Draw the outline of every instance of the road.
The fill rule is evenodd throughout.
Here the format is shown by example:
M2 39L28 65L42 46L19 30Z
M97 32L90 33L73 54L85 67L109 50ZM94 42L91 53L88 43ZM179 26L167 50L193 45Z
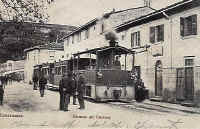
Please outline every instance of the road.
M33 90L31 85L26 84L22 83L13 83L12 85L8 85L5 90L5 98L4 105L0 109L0 128L60 128L65 128L69 129L74 128L118 128L141 129L200 129L200 114L195 114L187 113L174 110L166 109L160 107L150 106L149 107L143 103L138 103L134 102L129 104L125 103L114 102L110 103L93 103L86 101L86 110L79 110L78 107L80 106L69 104L69 112L58 111L59 103L59 96L58 92L47 90L45 92L45 96L41 98L38 90Z

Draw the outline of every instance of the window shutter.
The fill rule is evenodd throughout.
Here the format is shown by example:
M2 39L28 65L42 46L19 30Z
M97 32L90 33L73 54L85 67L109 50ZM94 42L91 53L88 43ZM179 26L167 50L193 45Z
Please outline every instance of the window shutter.
M155 43L155 27L150 27L150 41L151 43Z
M138 31L138 46L140 46L140 31Z
M192 34L195 35L197 34L197 15L193 15L192 18Z
M161 25L160 28L160 41L164 41L164 25Z
M132 32L131 35L131 47L133 47L133 46L134 42L133 44L134 38L134 36Z
M184 36L184 18L180 17L180 35L183 36Z

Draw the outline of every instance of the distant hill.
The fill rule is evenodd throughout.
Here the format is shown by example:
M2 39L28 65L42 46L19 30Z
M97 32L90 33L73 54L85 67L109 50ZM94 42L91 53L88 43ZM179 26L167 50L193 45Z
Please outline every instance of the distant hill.
M57 41L58 42L62 42L61 39L69 33L76 29L76 27L72 26L65 25L51 24L30 23L26 22L27 23L8 22L0 22L0 63L4 62L9 59L12 60L16 60L23 59L24 55L24 49L34 46L48 43Z

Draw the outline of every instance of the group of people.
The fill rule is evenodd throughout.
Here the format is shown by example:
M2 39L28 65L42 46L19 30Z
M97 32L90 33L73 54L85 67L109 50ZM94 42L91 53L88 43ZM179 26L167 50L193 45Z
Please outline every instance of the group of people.
M39 86L40 96L43 97L44 97L44 93L46 84L47 84L47 79L43 76L45 75L41 75L40 79L37 75L33 75L33 79L32 77L33 83L33 90L37 90L38 88L38 80L39 82Z
M60 99L59 109L64 111L68 111L68 106L70 102L70 96L73 96L73 105L76 105L76 99L78 98L79 105L80 105L79 109L85 109L85 106L83 97L85 86L85 80L82 72L81 72L76 75L71 72L66 72L68 73L65 73L60 81L59 85L59 89ZM39 86L40 93L40 96L43 97L44 95L44 93L45 87L47 83L47 80L42 74L40 78L36 75L33 75L33 79L32 77L33 83L33 90L37 90ZM39 82L39 85L38 84Z
M79 105L80 105L79 109L85 109L85 106L83 97L85 85L85 81L82 73L81 72L77 75L73 74L70 72L67 73L69 74L64 74L63 78L61 80L59 85L60 101L60 110L67 111L68 111L68 106L70 102L70 96L73 96L73 104L76 105L76 96L78 97Z

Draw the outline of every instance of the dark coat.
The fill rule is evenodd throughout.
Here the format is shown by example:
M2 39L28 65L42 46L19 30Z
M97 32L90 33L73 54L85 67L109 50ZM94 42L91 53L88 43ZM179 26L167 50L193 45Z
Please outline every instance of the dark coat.
M77 90L78 92L82 94L84 90L85 86L85 81L84 77L80 76L78 81Z
M63 94L63 79L61 79L59 83L59 93L62 94Z
M0 86L0 95L3 95L4 93L4 91L3 86Z
M32 78L33 82L38 82L38 77L36 76L37 75L33 76L33 80Z
M71 78L63 77L65 78L62 78L61 82L60 80L60 87L59 88L60 92L67 93L68 94L72 94L74 85L75 85L74 82L75 81Z
M47 84L47 79L45 77L41 77L39 81L39 85L40 89L45 89L45 85Z

